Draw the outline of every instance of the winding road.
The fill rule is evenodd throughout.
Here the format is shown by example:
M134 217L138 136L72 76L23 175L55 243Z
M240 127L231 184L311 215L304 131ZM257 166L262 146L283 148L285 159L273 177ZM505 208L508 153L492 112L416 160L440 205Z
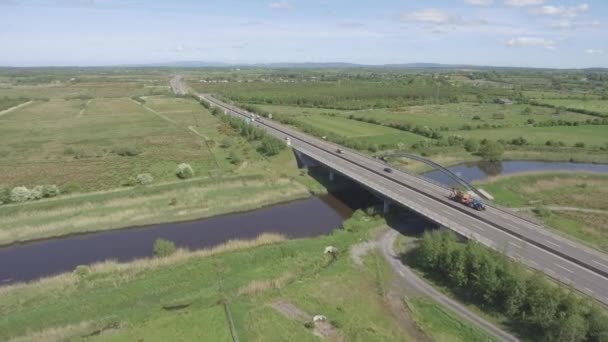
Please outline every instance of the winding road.
M516 337L502 330L469 310L463 305L445 295L420 278L408 267L401 262L398 257L393 248L394 243L396 238L400 232L391 229L380 238L378 246L382 254L389 264L395 276L402 281L401 284L405 283L421 293L449 308L461 317L465 319L484 330L488 333L503 341L519 341Z

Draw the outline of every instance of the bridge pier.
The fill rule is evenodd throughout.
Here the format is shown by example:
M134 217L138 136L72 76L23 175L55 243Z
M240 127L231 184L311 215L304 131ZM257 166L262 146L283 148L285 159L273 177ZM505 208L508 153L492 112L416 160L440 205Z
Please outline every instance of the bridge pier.
M333 169L329 169L329 181L332 182L334 181L334 173Z
M388 214L390 207L390 200L386 199L384 199L383 202L383 214Z

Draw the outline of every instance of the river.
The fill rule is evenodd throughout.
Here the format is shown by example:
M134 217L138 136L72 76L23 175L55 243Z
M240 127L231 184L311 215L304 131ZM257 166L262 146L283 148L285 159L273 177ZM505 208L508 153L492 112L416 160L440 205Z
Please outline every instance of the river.
M481 181L489 177L501 175L506 175L525 172L554 171L582 171L589 172L608 173L608 164L575 163L561 162L523 161L485 162L481 161L456 165L448 168L451 171L468 182ZM454 180L440 171L430 171L423 174L427 177L444 184L451 186L456 186L457 184Z
M90 233L30 242L0 248L0 285L29 281L56 274L72 271L77 265L90 264L107 260L126 262L134 259L153 256L153 242L158 238L172 240L177 247L193 249L212 247L232 239L252 239L263 233L278 233L290 238L312 237L330 233L341 226L344 220L350 216L354 210L366 207L379 201L372 194L354 185L349 190L335 194L317 196L242 213L238 213L186 222L162 224ZM455 166L448 168L468 181L482 180L490 176L535 171L575 171L608 172L608 164L585 164L526 161L507 161L498 164L470 163ZM455 181L438 171L433 171L424 175L451 186Z

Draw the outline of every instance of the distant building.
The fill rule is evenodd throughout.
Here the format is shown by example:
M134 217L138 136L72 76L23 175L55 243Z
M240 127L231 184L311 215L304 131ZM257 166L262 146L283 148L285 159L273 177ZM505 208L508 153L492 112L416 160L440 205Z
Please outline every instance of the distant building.
M510 105L514 103L513 100L512 100L508 98L497 98L495 101L495 103L501 104Z

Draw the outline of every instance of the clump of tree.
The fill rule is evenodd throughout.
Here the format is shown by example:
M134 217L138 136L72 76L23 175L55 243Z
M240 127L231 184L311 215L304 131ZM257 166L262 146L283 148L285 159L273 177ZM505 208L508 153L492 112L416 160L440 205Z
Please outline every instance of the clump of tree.
M38 200L44 198L49 198L54 197L60 194L59 188L55 185L37 185L30 189L24 186L13 187L10 191L6 188L0 189L0 204L15 203L20 203L28 201Z
M153 247L154 255L157 257L166 257L176 252L176 247L174 242L166 239L165 239L160 238L156 239Z
M277 139L267 136L263 138L258 150L261 154L268 156L272 156L277 154L281 152L285 147L286 145L282 142Z
M186 179L190 178L194 176L194 171L190 164L186 163L182 163L177 166L176 173L177 177L181 178L182 179Z
M580 297L573 289L565 289L551 284L539 273L531 274L520 264L475 242L460 243L452 232L431 231L424 234L415 252L414 262L417 267L424 270L438 280L451 288L459 296L469 301L476 303L485 309L503 313L518 330L526 333L532 340L555 341L605 341L608 336L608 317L596 304L585 298Z
M137 155L141 154L141 150L136 147L137 146L128 145L126 146L117 146L112 149L112 152L120 156L137 156Z
M151 174L147 173L137 174L136 179L137 183L141 185L146 185L150 184L154 181L154 177Z
M504 153L504 147L502 143L495 141L485 139L487 140L483 140L479 148L478 153L484 160L489 161L501 161Z

